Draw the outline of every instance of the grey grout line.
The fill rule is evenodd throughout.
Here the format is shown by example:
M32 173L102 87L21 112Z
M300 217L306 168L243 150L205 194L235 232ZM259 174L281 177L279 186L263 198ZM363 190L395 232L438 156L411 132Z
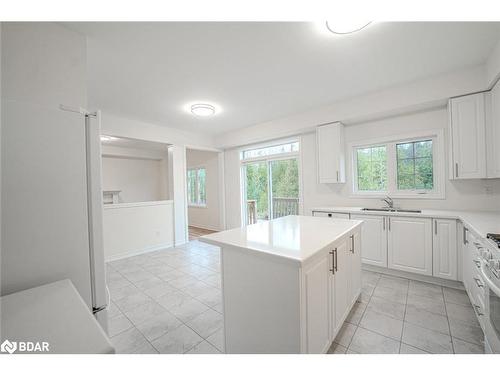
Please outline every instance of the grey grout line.
M114 337L129 331L135 328L146 341L148 343L158 352L158 351L149 339L145 337L145 336L121 309L114 303L116 307L125 318L130 321L133 326L113 336ZM156 303L159 303L155 299L151 297L146 295L134 282L130 280L119 270L113 267L111 264L107 263L114 271L118 273L130 283L135 287L143 294ZM185 322L181 321L183 323L174 329L177 329L183 325L190 329L203 340L195 346L199 345L202 342L207 340L200 335L194 330L188 326ZM156 277L161 278L153 274L143 267L142 265L134 263L134 265L139 267L144 271ZM208 307L208 309L212 310L220 314L220 313L211 307L199 300L194 297L189 296L196 300L204 305ZM189 262L189 263L206 269L212 271L210 272L219 273L216 271L214 271L206 267L201 266L197 264ZM177 269L181 267L174 267L160 260L156 260L174 269L179 270ZM166 335L174 330L165 333L159 337L152 341L154 341ZM173 288L178 290L182 292L182 290L173 286L173 285L168 284ZM146 256L152 259L156 259L151 257L147 254L140 254ZM220 289L216 287L208 284L207 285L213 288ZM168 309L164 308L168 313L172 314ZM182 271L179 271L186 275L190 275ZM202 314L200 314L195 317L188 321L190 321ZM172 248L163 250L167 251ZM212 347L213 345L207 341ZM215 349L220 352L216 347ZM193 349L193 348L189 349L188 351ZM196 279L200 282L201 280ZM162 280L166 282L163 278Z
M451 324L450 326L449 318L447 310L446 302L444 294L444 290L442 287L441 289L443 297L444 305L446 316L447 321L448 325L450 339L453 353L456 354L453 341L451 330Z

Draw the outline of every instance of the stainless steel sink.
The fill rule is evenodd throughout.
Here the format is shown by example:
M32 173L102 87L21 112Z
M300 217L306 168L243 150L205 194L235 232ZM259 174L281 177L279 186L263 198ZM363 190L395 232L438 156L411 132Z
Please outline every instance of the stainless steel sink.
M412 213L421 213L421 210L404 209L392 208L362 208L362 211L368 211L387 212L393 212Z

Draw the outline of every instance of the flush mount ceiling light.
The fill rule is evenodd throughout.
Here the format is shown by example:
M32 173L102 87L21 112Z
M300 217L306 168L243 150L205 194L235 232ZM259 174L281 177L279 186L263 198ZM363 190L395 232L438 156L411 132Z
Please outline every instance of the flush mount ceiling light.
M203 101L198 101L189 103L184 106L184 110L189 113L198 117L210 117L219 114L222 110L220 106L212 102Z
M356 20L330 20L325 22L324 27L325 25L328 32L335 34L344 35L353 33L361 30L368 26L372 21L367 22L366 20L362 21Z
M193 114L200 117L207 117L215 115L216 111L215 106L214 106L210 104L202 103L198 103L196 104L192 104L190 108L192 114Z

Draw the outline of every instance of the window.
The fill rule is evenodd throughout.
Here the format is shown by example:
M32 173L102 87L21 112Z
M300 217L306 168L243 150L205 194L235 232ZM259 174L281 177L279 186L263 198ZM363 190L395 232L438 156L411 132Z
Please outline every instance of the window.
M445 198L441 188L444 184L443 178L444 174L443 162L437 162L444 159L442 140L442 131L435 130L436 134L425 137L415 137L398 140L386 140L368 145L353 145L353 191L355 195L376 196L387 195L405 198Z
M386 146L376 146L372 147L362 148L357 149L357 164L358 190L365 191L385 191L387 188L387 157Z
M299 141L294 141L296 142L292 142L276 145L271 146L245 150L241 152L241 159L244 160L248 159L261 158L274 155L289 153L294 153L299 151Z
M189 206L206 206L206 172L205 168L196 168L192 169L188 169L187 174L187 181L188 201Z
M397 185L399 190L433 190L433 178L432 141L433 140L423 140L420 141L396 144L397 154Z

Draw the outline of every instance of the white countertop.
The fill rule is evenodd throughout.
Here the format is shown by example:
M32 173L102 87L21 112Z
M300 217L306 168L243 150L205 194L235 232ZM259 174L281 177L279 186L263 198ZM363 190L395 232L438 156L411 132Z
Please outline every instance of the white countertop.
M345 220L341 219L333 221L329 219L309 216L287 216L272 220L260 222L252 225L216 233L200 237L201 241L222 247L228 245L274 255L300 262L305 260L361 224L363 222L356 220Z
M67 279L11 294L0 298L1 316L1 341L7 340L18 342L22 341L43 342L49 342L49 353L72 353L77 354L106 353L114 353L115 351L107 336L69 279Z
M427 210L425 209L420 213L391 212L371 211L363 211L361 207L316 207L311 209L313 211L347 213L370 215L383 215L415 217L444 218L461 220L465 225L481 236L485 238L487 233L500 233L500 212L492 211L470 211L448 210Z

